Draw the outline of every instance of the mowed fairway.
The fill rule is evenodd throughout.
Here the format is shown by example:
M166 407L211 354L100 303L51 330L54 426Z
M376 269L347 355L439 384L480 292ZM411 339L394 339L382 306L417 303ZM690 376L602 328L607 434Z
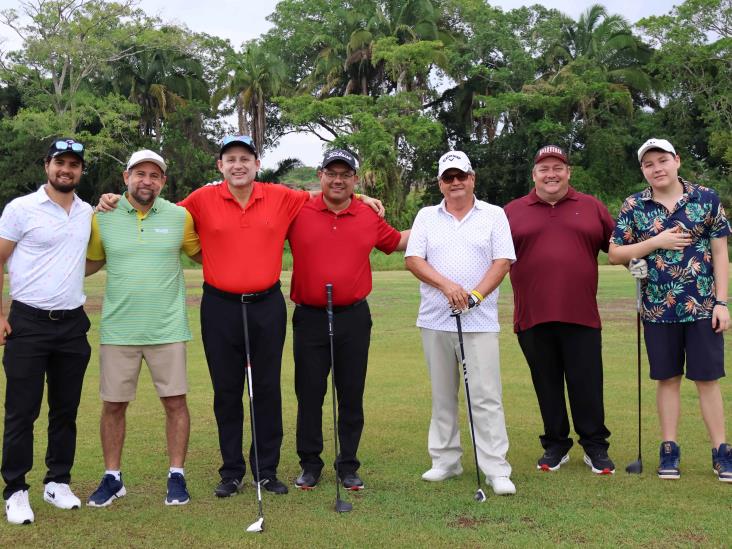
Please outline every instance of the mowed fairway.
M334 471L327 466L318 489L307 493L292 489L288 496L265 495L265 533L248 535L244 530L257 516L256 496L247 473L247 489L233 499L219 500L213 496L220 459L212 403L212 391L201 344L198 317L201 271L186 271L193 338L188 350L192 433L186 471L192 501L184 507L167 507L163 504L167 467L163 413L147 371L143 369L136 401L130 406L123 469L128 495L105 509L57 510L42 501L47 410L45 404L36 425L35 466L29 477L36 523L30 526L11 526L0 520L0 547L230 547L252 545L279 547L391 547L460 547L582 545L605 546L729 546L732 520L732 486L717 481L711 467L710 449L692 383L683 383L680 441L682 449L682 479L677 482L656 479L658 443L654 385L647 377L647 361L643 356L643 451L645 472L639 477L624 473L625 465L636 458L637 433L634 284L624 268L602 267L599 296L604 328L605 394L607 424L612 433L610 454L619 469L613 477L594 477L582 462L582 448L574 446L569 463L556 473L540 473L534 467L540 452L541 421L528 370L511 328L512 302L510 284L503 282L500 304L503 388L516 497L495 497L487 487L488 500L481 505L473 501L476 485L470 440L463 407L462 430L465 473L458 479L430 485L419 478L430 465L426 444L430 412L430 389L415 320L419 299L418 282L407 272L379 272L374 274L374 290L369 300L374 322L366 396L366 424L360 451L365 491L342 496L355 505L352 514L334 514ZM88 308L92 321L90 339L93 349L79 413L77 454L72 486L83 502L97 485L104 470L98 434L98 324L104 273L87 280ZM283 412L285 433L279 477L291 485L299 470L295 448L296 399L294 394L291 340L288 334L282 376ZM332 462L333 452L330 394L324 408L325 462ZM722 381L729 437L732 433L732 394L728 379ZM283 274L283 284L288 292L289 273ZM725 347L730 357L730 336Z

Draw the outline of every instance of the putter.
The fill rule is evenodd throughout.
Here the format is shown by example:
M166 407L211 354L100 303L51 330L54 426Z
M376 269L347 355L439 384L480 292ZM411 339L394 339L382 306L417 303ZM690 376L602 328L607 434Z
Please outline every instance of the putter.
M638 412L638 459L626 466L626 472L630 474L641 474L643 469L641 451L641 424L642 426L641 415L641 309L642 305L641 294L641 280L636 278L636 313L637 359L637 390Z
M254 458L255 467L258 508L258 517L256 521L247 527L246 532L257 532L262 533L264 530L264 519L260 480L259 474L258 451L256 436L256 426L254 412L252 377L251 370L249 337L248 330L247 307L246 303L242 303L242 308L245 344L246 366L247 381L250 410L250 419L252 435L252 442L254 450Z
M332 296L333 284L325 284L327 297L327 313L330 350L331 384L333 419L334 439L336 474L336 491L335 512L342 513L350 512L353 507L351 503L341 500L340 495L340 487L339 483L340 479L338 460L339 453L337 423L336 396L335 374L334 361L334 341L333 318L333 307Z
M480 475L480 470L478 465L477 450L475 440L472 411L465 354L463 340L462 327L460 317L461 312L451 314L456 320L458 337L461 356L461 362L467 401L469 420L476 472L477 484L478 488L474 496L475 501L480 502L485 502L487 498L481 486Z

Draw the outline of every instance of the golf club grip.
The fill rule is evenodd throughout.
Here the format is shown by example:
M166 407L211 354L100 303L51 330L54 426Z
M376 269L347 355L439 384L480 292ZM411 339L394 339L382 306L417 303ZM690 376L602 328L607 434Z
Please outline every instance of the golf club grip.
M333 286L330 282L325 285L327 300L327 305L326 309L328 321L329 334L332 335L333 333L333 295L332 297L333 290Z

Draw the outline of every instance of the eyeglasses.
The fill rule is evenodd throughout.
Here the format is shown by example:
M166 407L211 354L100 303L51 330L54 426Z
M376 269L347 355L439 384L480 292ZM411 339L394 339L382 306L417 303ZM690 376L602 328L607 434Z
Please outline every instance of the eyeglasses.
M253 140L250 136L246 135L233 135L224 137L221 147L223 147L233 142L240 142L252 148L256 147L255 146Z
M465 172L460 172L455 174L447 175L442 175L440 178L443 182L449 184L453 182L456 178L458 181L463 182L467 180L470 174Z
M82 152L84 149L84 144L80 143L70 140L66 141L60 140L55 142L53 146L55 150L60 151L70 150L76 152Z
M354 171L341 172L326 171L322 172L326 179L330 180L334 180L338 178L345 179L349 179L355 175Z

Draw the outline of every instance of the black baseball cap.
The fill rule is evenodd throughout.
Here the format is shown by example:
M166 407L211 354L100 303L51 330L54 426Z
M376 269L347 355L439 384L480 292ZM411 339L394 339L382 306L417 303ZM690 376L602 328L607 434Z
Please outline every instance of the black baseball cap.
M84 150L85 148L83 144L78 142L72 138L62 137L54 140L51 144L48 150L46 159L49 160L57 156L64 154L72 154L77 156L84 163Z
M344 149L333 149L326 152L321 163L321 168L326 168L330 164L336 161L340 161L345 163L355 171L357 170L357 160L350 152Z

